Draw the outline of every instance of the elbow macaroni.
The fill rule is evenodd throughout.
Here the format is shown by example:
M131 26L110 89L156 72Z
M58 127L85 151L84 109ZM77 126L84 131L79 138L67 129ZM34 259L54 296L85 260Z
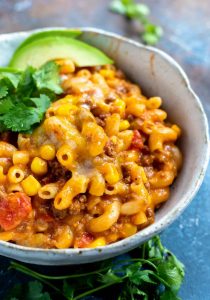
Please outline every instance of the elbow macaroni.
M119 217L120 213L120 205L119 201L113 201L113 203L107 205L104 210L103 214L101 216L91 219L88 225L90 231L95 233L102 232L109 229L113 225L115 224Z
M60 72L63 77L62 86L64 90L64 97L52 103L46 113L44 122L31 134L19 134L17 140L17 147L4 140L0 141L0 182L4 195L25 194L31 198L32 209L24 220L24 227L20 222L13 230L4 230L1 226L2 222L0 214L0 240L8 241L27 246L59 249L81 247L91 248L100 247L132 235L154 221L154 211L169 198L171 185L176 177L182 165L182 155L175 143L180 136L182 130L176 125L165 121L167 113L161 109L162 101L161 97L152 97L148 99L142 95L140 88L126 80L123 74L113 66L107 66L92 68L77 68L71 60L58 60Z

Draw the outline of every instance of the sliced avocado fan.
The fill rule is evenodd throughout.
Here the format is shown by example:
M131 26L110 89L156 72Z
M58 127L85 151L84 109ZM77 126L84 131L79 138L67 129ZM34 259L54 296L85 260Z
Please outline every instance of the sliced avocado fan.
M83 42L69 37L63 36L50 36L46 37L40 38L29 43L19 47L15 52L9 64L9 67L18 69L23 70L28 66L32 66L37 68L49 61L57 59L71 59L78 67L93 66L109 64L112 64L113 62L110 58L105 55L102 51Z

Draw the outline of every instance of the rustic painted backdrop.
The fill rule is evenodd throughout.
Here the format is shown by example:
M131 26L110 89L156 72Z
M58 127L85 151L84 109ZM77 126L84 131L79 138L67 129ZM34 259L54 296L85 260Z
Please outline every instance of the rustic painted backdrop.
M151 17L152 21L162 26L165 33L158 46L170 54L182 65L189 77L192 85L200 97L210 120L210 6L210 0L204 0L200 1L196 0L148 0L143 2L149 5L151 9ZM138 40L138 28L135 24L131 24L123 18L108 11L109 0L22 0L18 1L12 0L0 0L0 33L2 33L25 30L49 26L67 26L71 27L82 26L89 26L101 28L118 33ZM198 194L191 205L179 219L168 229L162 234L163 242L186 264L186 279L180 294L183 300L210 300L210 167L203 184ZM1 294L1 290L5 289L11 281L15 281L16 275L11 279L2 274L0 269L0 281L2 288L0 288L0 299L2 299ZM8 264L8 260L0 256L0 262L2 267Z

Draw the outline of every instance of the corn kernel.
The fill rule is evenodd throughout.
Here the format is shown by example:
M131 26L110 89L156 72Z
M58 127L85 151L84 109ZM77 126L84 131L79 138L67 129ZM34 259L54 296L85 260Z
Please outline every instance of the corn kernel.
M86 247L89 248L94 248L104 246L106 245L106 241L104 237L100 237L98 238L97 238Z
M104 78L109 79L113 79L115 76L115 72L112 70L103 69L99 71L101 72L100 73Z
M32 162L31 165L31 169L34 174L38 175L42 175L46 174L48 169L47 166L47 162L41 158L37 157L35 157Z
M119 234L114 233L110 233L106 238L107 238L107 242L110 243L117 241L119 238Z
M61 60L56 60L56 62L59 66L60 64L60 73L63 74L73 73L75 70L75 66L72 60L68 59L69 60L65 59L65 60L63 59L59 59Z
M127 129L129 130L125 130L121 132L118 134L118 138L123 142L121 147L121 151L127 150L130 146L134 135L132 130Z
M88 79L92 76L91 72L87 69L82 69L78 71L76 75L78 77L84 77Z
M128 129L130 127L130 123L126 120L124 120L120 122L120 125L119 130L122 131Z
M140 225L146 222L147 222L147 218L145 213L142 211L141 211L132 217L132 222L136 225Z
M124 117L125 113L126 105L124 101L120 99L118 99L114 101L112 105L112 111L120 114L121 117Z
M65 225L61 225L63 226L58 226L56 230L55 239L55 244L56 248L61 249L63 249L71 247L73 240L73 233L70 227L71 226Z
M105 129L106 134L109 136L117 135L119 131L120 123L120 115L116 113L115 113L110 116L106 118L106 122Z
M141 117L143 113L145 110L145 105L140 103L141 104L135 104L135 106L133 105L128 105L126 109L127 114L131 114L137 117Z
M21 184L25 193L29 196L33 196L36 195L41 187L40 183L38 181L34 176L30 175L28 177L21 182Z
M30 158L29 156L29 152L27 151L15 151L13 154L13 164L21 164L25 165L28 164Z
M54 145L48 144L41 146L39 150L40 155L42 159L49 160L53 160L55 157L55 149Z
M137 231L137 226L133 225L129 223L127 223L123 225L122 234L123 237L128 237L135 234Z

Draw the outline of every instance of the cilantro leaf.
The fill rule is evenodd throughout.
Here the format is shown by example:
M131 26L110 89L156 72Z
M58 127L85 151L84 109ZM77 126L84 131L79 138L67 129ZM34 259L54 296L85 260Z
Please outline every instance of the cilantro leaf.
M17 88L18 85L21 77L21 73L19 72L15 73L9 72L0 72L0 79L2 83L2 80L7 81L7 85L8 83L8 82L15 88Z
M0 132L8 130L16 132L30 132L36 124L40 123L52 100L56 98L56 94L63 92L60 86L59 67L53 62L49 62L37 70L32 67L28 67L25 71L19 72L0 71Z
M134 285L139 285L145 282L153 284L157 284L155 283L157 282L150 278L151 277L149 276L154 274L154 272L150 270L143 270L142 267L142 263L138 262L138 263L133 264L127 267L126 268L126 272L129 279L131 283L136 284Z
M110 283L116 281L116 282L120 282L121 280L121 278L114 273L112 269L110 269L107 271L108 272L102 275L103 274L99 274L100 276L100 281L104 283Z
M63 293L66 297L67 299L72 300L74 299L74 289L65 279L63 282Z
M142 38L144 42L150 45L155 45L158 41L162 35L163 33L163 32L162 28L153 24L147 24L146 27L145 33L142 34Z
M10 109L14 107L14 106L10 97L6 97L8 98L5 98L1 100L0 101L0 115L7 113Z
M49 97L47 95L41 94L39 98L30 98L30 102L31 100L35 105L41 114L43 114L49 107L51 102Z
M6 131L7 129L3 122L0 120L0 133Z
M46 90L50 92L53 92L57 94L61 94L63 91L60 85L60 81L59 72L58 74L59 67L55 62L51 61L45 64L33 74L33 77L35 81L37 87L39 91Z
M33 75L34 71L35 71L33 67L28 67L21 75L21 77L19 83L17 87L17 91L16 92L19 98L26 97L30 97L34 92L35 88L35 84L33 79Z
M16 284L11 288L6 296L5 300L17 300L21 299L21 297L23 293L23 285L22 285L18 283L19 284Z
M157 236L150 240L144 245L146 245L146 249L148 258L157 258L161 260L164 258L164 248L161 243L160 238Z
M126 11L125 5L120 1L119 0L115 0L113 1L112 1L110 5L110 9L114 12L122 15L125 15Z
M2 121L5 127L10 130L16 132L23 132L28 131L32 128L30 127L35 124L40 122L42 117L38 109L31 107L29 107L22 103L20 103L15 106L15 109L10 109L7 113L0 117L0 121Z
M5 97L6 96L7 96L9 88L7 87L9 86L3 85L1 83L0 88L0 99Z
M50 295L46 292L43 292L43 286L40 282L36 281L33 281L28 283L28 289L25 300L51 300L51 299Z
M45 292L43 292L43 284L38 281L32 281L27 284L16 284L10 291L7 296L5 300L23 300L21 299L28 300L51 300L49 293Z
M162 245L159 237L155 237L140 247L140 251L131 252L128 257L124 257L120 256L120 260L116 262L116 259L108 260L90 266L84 267L83 271L77 271L74 273L60 277L47 275L34 272L27 267L15 262L11 262L11 268L15 269L37 279L43 282L43 276L46 285L59 295L63 295L65 299L73 300L74 299L93 299L96 292L102 295L104 290L116 285L116 289L112 289L113 296L118 300L137 299L147 300L151 299L168 300L181 300L177 295L179 289L184 277L184 268L181 262L169 251ZM49 300L48 295L46 296L42 288L34 286L30 293L33 293L34 298L29 298L25 297L26 300ZM57 279L58 285L51 284ZM17 293L12 295L20 300ZM109 294L108 290L103 294ZM38 295L36 299L34 295Z
M155 45L159 40L163 33L163 31L161 27L153 24L149 21L148 16L150 13L150 11L147 5L141 3L136 3L135 0L113 0L110 5L110 9L112 12L120 14L131 20L137 20L140 24L143 29L143 32L141 32L141 38L143 42L149 45Z
M179 297L170 290L166 290L161 296L160 294L160 300L181 300Z
M177 292L179 289L183 280L183 274L181 270L177 267L171 259L171 257L164 262L160 263L158 266L158 270L159 276L166 281L173 291Z

